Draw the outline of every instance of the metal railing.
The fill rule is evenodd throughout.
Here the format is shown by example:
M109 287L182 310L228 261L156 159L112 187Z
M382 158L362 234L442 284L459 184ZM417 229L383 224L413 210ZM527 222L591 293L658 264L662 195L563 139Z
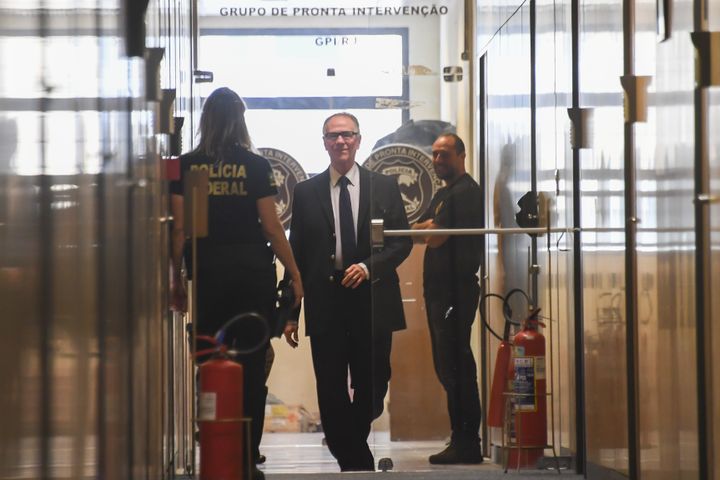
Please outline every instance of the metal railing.
M374 247L383 245L385 237L417 237L440 236L446 235L457 236L522 234L537 235L541 236L548 233L566 233L570 234L579 232L588 233L620 233L625 231L626 227L585 227L581 228L567 227L526 227L504 228L476 228L405 230L384 229L384 223L382 219L372 219L371 224L371 240ZM639 233L677 233L694 232L694 227L648 227L635 229ZM713 231L720 231L720 229L713 229Z
M441 236L445 235L456 236L468 236L494 234L498 235L505 234L529 234L542 235L548 233L572 233L580 230L572 227L529 227L523 228L519 227L513 228L469 228L447 229L401 230L384 230L384 222L382 219L372 219L371 224L371 237L373 246L381 246L384 242L384 237L402 237L400 236L415 237Z

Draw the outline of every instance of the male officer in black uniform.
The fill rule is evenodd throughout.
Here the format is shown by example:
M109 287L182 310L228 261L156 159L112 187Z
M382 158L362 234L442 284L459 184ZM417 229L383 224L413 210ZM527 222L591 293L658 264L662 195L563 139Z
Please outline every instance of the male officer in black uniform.
M482 254L480 236L443 236L420 237L427 245L424 260L424 294L436 373L446 392L452 433L450 445L443 451L428 458L431 464L482 463L479 434L480 408L475 361L470 345L471 329L479 299L478 271ZM436 193L428 209L412 228L416 229L477 228L482 226L481 200L483 191L465 170L465 145L458 136L452 133L440 135L432 146L433 164L436 173L447 185Z

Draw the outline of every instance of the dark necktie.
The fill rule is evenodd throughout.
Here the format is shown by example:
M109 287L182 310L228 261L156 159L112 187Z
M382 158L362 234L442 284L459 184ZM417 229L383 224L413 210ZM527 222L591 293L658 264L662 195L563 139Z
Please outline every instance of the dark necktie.
M348 188L349 179L343 175L339 180L340 185L339 204L340 229L343 264L343 269L354 263L356 245L355 236L355 230L352 212L352 208Z

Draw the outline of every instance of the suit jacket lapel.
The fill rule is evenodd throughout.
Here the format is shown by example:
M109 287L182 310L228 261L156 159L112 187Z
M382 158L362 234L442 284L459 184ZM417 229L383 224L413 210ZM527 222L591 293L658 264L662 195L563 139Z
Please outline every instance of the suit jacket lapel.
M330 180L329 169L327 169L315 177L315 189L318 197L318 201L321 206L321 209L325 218L328 223L330 230L334 232L334 219L331 200L330 187Z
M358 209L358 221L357 225L358 239L359 241L359 232L364 232L370 205L372 200L371 195L371 176L368 170L359 166L360 180L359 211Z

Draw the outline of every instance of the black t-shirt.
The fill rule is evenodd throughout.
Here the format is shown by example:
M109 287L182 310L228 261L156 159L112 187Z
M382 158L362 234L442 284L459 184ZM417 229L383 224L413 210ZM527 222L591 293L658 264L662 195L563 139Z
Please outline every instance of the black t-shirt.
M257 204L258 199L278 194L272 170L268 161L262 157L239 147L235 147L225 155L222 161L216 161L203 154L192 153L181 156L181 179L170 183L170 193L182 195L185 176L188 171L198 169L207 169L209 174L208 225L208 237L199 239L198 244L202 259L202 252L219 246L232 245L267 245L267 240L263 235L258 215Z
M475 275L479 268L482 256L482 240L480 236L450 236L447 241L437 248L426 248L424 260L424 284L439 286L446 285L452 280L461 282L477 280ZM482 190L469 174L464 174L456 182L439 190L433 198L428 208L417 222L421 222L430 219L441 228L481 228L483 221L481 208Z

